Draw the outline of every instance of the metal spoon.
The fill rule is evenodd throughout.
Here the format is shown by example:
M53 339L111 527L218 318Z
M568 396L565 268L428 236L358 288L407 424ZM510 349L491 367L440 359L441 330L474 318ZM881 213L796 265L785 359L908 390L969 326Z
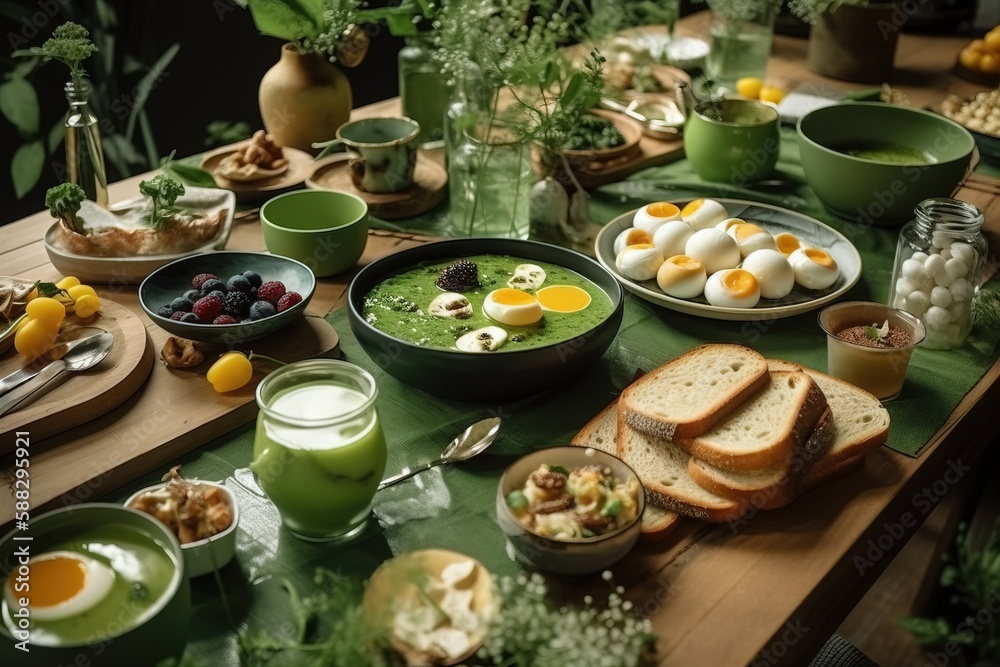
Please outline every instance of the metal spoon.
M33 360L23 368L0 379L0 396L11 390L35 376L46 366L52 362L66 355L69 351L83 343L88 337L106 333L102 328L88 326L67 329L60 334L60 338L56 345L39 357Z
M66 373L84 371L94 366L105 358L113 346L114 338L111 333L106 332L87 338L61 358L52 362L38 373L35 377L14 389L0 398L0 417L12 410L25 406L43 394L45 389L57 378Z
M498 418L488 418L475 423L470 426L449 443L442 453L440 457L411 469L407 468L397 475L383 480L376 490L381 490L431 468L444 464L467 460L483 451L494 441L502 421Z
M675 138L682 133L683 120L682 116L677 123L666 120L652 117L642 113L641 109L651 110L657 107L666 114L666 108L652 103L641 104L636 100L626 105L609 98L603 98L599 101L601 107L624 114L642 124L647 135L656 138Z

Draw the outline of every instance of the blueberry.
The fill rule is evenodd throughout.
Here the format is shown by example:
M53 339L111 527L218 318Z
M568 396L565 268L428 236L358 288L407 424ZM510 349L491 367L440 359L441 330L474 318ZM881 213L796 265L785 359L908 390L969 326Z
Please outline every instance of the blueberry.
M215 279L211 279L203 282L200 292L204 296L214 291L220 291L224 293L228 291L225 284L221 280Z
M192 312L187 312L181 317L180 321L188 323L199 323L202 321Z
M170 308L174 311L190 312L193 305L192 301L183 297L178 297L173 300L170 305Z
M202 295L199 290L195 289L190 289L184 293L184 297L192 302L192 303L200 299Z
M169 305L160 307L157 311L157 314L162 317L170 318L174 311L174 309Z
M248 281L252 287L256 288L261 286L263 282L261 276L255 272L248 270L242 274Z
M214 290L205 295L207 296L212 296L222 301L225 299L226 293L221 290Z
M266 301L256 301L250 306L249 313L251 320L257 320L272 316L276 313L275 306Z
M230 277L227 283L227 286L230 292L235 291L247 293L252 289L252 285L246 277L241 274Z

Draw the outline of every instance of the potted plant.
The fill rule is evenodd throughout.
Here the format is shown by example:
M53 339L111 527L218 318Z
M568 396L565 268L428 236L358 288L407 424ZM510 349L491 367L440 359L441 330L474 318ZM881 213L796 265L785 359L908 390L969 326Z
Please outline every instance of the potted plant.
M338 128L349 120L353 101L350 85L344 73L330 63L337 62L349 68L360 63L367 51L369 40L366 33L358 28L356 16L362 0L315 0L308 2L292 0L248 0L247 6L260 33L285 40L279 61L262 77L259 89L259 107L264 126L278 144L312 152L312 144L334 136Z
M892 0L845 0L841 2L830 0L791 0L801 5L816 5L813 11L802 16L812 23L808 53L808 67L816 73L838 79L864 83L883 83L891 77L898 35L907 17Z

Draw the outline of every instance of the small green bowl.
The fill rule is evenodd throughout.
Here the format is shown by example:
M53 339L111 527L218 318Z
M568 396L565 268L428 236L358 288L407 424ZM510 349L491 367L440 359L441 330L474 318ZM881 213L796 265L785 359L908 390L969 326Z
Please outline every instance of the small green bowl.
M826 207L836 215L866 226L895 226L912 219L916 205L927 198L950 196L969 167L975 145L972 135L959 124L930 111L875 102L848 102L814 110L801 118L797 126L798 147L806 180ZM863 157L849 154L843 150L860 148L866 152Z
M191 608L189 584L185 573L184 558L177 539L164 524L144 513L115 504L89 503L57 509L31 518L28 532L13 530L0 539L0 562L13 567L12 574L18 574L21 555L26 549L32 557L51 550L53 546L85 530L113 527L117 530L133 531L151 539L166 552L175 567L163 595L131 625L115 622L120 627L103 638L70 645L48 646L31 642L32 627L28 629L30 651L25 652L15 647L24 637L15 637L5 622L0 622L0 664L46 667L54 665L131 665L139 663L153 665L166 660L180 658L186 645ZM118 618L127 612L127 605L122 605ZM21 541L27 535L32 541Z
M261 226L265 245L269 252L297 260L307 265L317 277L336 275L353 267L363 253L367 240L369 220L367 203L357 195L331 190L300 190L283 194L267 201L260 209Z

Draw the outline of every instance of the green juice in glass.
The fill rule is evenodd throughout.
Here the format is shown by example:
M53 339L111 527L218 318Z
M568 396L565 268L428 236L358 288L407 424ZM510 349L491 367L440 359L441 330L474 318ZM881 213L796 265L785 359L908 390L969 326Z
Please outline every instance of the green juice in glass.
M370 512L371 501L382 478L386 463L386 444L373 402L375 390L369 396L357 387L339 384L333 379L315 379L278 388L270 397L265 396L258 418L251 467L261 487L280 512L284 524L299 537L315 540L332 540L353 536L363 528Z

